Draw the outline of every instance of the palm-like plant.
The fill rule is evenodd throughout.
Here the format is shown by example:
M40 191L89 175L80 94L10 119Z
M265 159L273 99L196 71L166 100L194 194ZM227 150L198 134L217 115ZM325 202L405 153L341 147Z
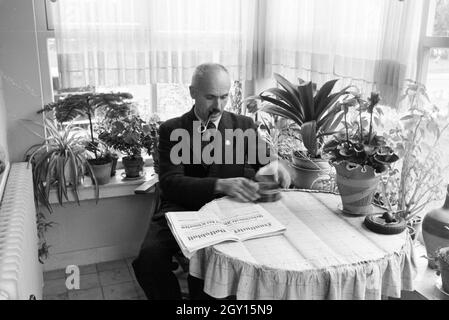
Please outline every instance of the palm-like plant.
M95 197L98 202L99 190L96 178L92 171L92 168L84 156L85 150L84 146L86 138L83 129L70 125L60 128L50 118L45 118L44 121L47 132L47 136L43 144L34 151L29 158L29 164L33 164L33 180L36 200L46 206L51 213L52 210L49 198L51 188L57 188L57 196L59 204L62 205L64 198L68 201L68 187L71 186L75 200L79 205L78 188L78 183L83 175L83 169L85 165L90 174L95 190ZM41 126L43 125L33 122Z
M250 97L253 99L258 99L266 103L259 110L291 120L300 127L300 131L303 143L310 157L315 158L320 157L321 147L325 136L333 134L338 125L342 121L343 113L336 103L340 97L346 94L349 86L335 93L331 93L338 79L331 80L325 83L320 90L315 92L313 82L307 82L299 78L299 85L296 86L280 75L274 72L275 79L281 88L271 88L264 91L258 96Z
M112 118L124 116L130 111L130 103L125 100L131 99L132 95L129 93L122 93L88 93L72 95L69 95L65 98L57 102L47 104L41 112L54 110L56 119L60 123L66 123L80 117L88 117L90 128L90 142L88 148L90 150L94 153L95 159L99 159L99 146L94 136L92 119L93 119L97 111L102 112L105 118Z

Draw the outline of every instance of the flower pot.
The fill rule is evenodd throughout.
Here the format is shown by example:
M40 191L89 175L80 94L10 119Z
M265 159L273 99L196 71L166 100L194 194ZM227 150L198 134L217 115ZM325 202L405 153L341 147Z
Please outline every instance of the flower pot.
M373 209L372 204L371 205L378 184L380 180L380 176L375 173L373 168L369 166L363 166L347 162L346 160L333 164L336 170L336 180L342 202L342 208L345 213L356 215L367 215L372 213Z
M293 179L293 183L296 188L301 189L318 189L319 185L318 180L321 178L329 178L329 174L331 169L330 165L327 160L319 159L306 159L298 157L293 153L292 160L292 166L295 170L296 175Z
M422 230L423 238L425 245L428 257L430 258L428 263L430 268L435 269L437 267L434 261L435 255L436 250L440 248L449 247L449 184L448 189L446 196L446 200L442 208L435 209L426 214L423 220L422 226Z
M111 176L112 161L105 163L96 162L95 159L91 159L93 160L88 160L90 165L91 165L93 172L94 175L97 181L98 185L102 185L106 184L110 182Z
M124 157L123 156L122 161L125 171L126 177L129 178L135 178L139 177L143 169L144 162L142 157L138 156L139 157L132 157L134 158L128 157Z

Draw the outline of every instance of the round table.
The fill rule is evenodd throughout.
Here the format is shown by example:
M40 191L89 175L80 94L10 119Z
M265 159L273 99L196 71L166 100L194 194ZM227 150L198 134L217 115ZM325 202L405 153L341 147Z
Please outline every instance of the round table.
M334 194L298 191L284 191L279 201L260 204L288 229L281 235L249 240L242 242L229 242L216 245L197 251L190 261L189 271L191 275L204 280L204 292L216 298L235 296L240 299L380 299L384 296L400 298L401 290L413 291L413 279L417 273L413 243L407 231L396 235L382 235L371 232L363 224L363 217L345 215L339 208L341 202L339 196ZM232 208L236 209L241 204L226 198L214 201L223 212ZM207 205L200 210L209 210Z

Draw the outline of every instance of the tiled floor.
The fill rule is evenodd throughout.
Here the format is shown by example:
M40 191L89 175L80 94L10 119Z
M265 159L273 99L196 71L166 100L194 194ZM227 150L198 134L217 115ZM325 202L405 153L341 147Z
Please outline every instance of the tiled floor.
M136 300L145 300L146 298L143 291L140 287L136 280L131 264L134 258L129 258L125 259L89 265L80 266L80 290L68 290L65 285L66 277L65 270L63 269L46 272L44 274L44 288L43 290L44 300L127 300L131 299ZM174 272L178 277L181 287L182 292L188 292L187 285L187 275L180 267Z

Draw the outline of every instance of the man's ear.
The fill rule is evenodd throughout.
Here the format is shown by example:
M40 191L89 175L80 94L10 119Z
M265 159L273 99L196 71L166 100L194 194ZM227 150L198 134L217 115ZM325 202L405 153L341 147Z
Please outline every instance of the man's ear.
M196 98L197 93L195 88L193 86L189 86L189 90L191 98L195 100Z

